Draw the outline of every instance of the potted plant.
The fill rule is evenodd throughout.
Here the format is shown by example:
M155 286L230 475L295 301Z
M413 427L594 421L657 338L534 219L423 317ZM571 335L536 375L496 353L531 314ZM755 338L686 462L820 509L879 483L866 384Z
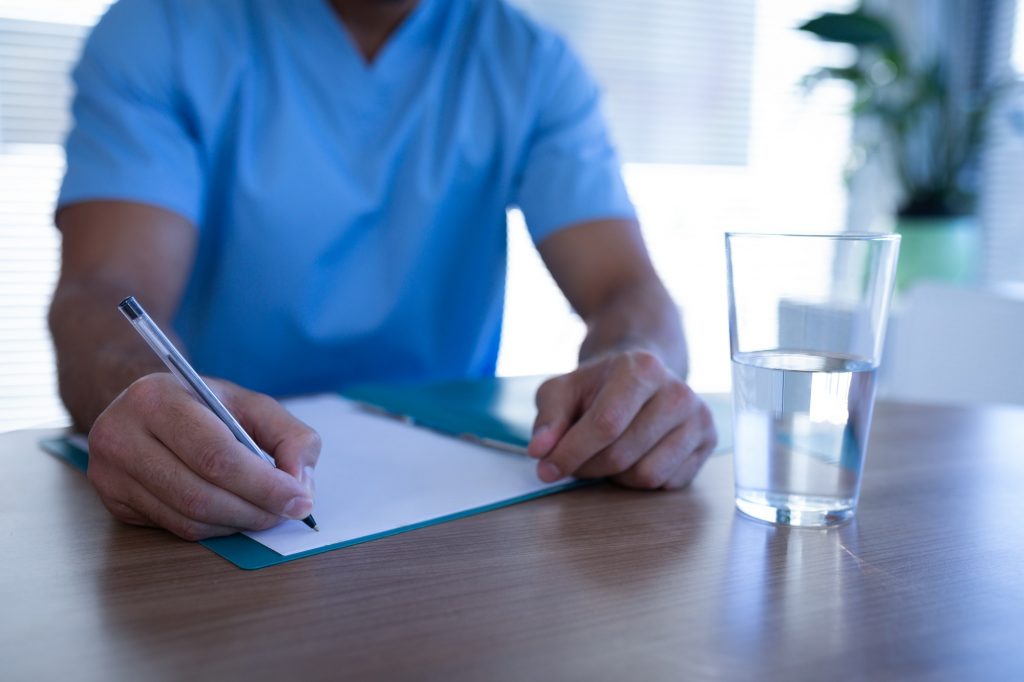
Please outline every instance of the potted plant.
M856 57L852 64L819 69L805 78L805 85L811 88L825 80L849 81L855 88L853 111L859 123L860 144L855 147L851 172L870 158L878 159L898 183L900 196L895 229L903 236L896 290L905 289L911 281L928 278L963 282L974 278L979 252L979 241L974 213L978 186L978 163L987 116L998 88L992 87L970 92L955 88L949 56L941 53L926 60L912 59L894 26L886 17L860 9L846 13L825 12L798 27L822 40L854 46Z

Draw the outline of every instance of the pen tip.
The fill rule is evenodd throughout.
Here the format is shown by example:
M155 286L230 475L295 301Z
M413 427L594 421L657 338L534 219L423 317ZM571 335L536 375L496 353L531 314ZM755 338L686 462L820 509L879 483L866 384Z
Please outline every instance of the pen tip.
M317 532L319 532L319 530L318 526L314 525L312 529Z

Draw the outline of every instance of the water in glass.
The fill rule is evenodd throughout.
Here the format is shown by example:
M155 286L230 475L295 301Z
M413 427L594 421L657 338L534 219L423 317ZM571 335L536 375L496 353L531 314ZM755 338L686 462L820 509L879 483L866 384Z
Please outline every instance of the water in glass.
M733 382L737 507L745 513L765 521L798 525L829 526L851 519L856 506L875 389L876 367L864 359L841 355L798 351L776 350L734 354L733 360Z

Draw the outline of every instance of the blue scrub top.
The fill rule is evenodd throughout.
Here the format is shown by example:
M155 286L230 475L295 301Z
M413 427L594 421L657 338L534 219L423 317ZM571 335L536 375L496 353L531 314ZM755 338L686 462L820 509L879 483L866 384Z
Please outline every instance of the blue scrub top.
M600 110L598 89L561 39L500 0L423 0L368 65L326 0L120 0L96 26L75 71L74 125L66 144L68 166L57 207L87 200L124 200L151 204L186 216L198 229L198 254L174 325L198 369L277 396L327 390L364 380L412 381L485 376L494 372L500 337L506 264L506 208L521 206L536 244L562 227L590 220L634 216Z

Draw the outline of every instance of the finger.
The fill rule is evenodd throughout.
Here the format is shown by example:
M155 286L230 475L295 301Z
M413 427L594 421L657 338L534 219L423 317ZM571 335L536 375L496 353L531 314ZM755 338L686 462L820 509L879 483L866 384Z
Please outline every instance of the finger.
M536 394L537 415L535 419L532 437L527 449L529 456L540 458L546 456L578 417L580 402L574 383L574 373L549 379L542 384Z
M95 457L91 457L87 475L111 513L122 521L147 526L147 521L123 501L124 490L140 486L161 502L186 518L213 526L250 529L265 529L277 524L280 518L212 485L195 474L168 449L144 430L127 428L120 432L117 449L111 449L108 439L97 433L93 443ZM105 431L106 427L94 431Z
M550 482L575 473L578 468L621 436L631 424L641 409L654 394L657 385L633 375L628 369L628 365L622 364L601 386L592 404L545 458L538 465L538 475L542 480Z
M218 535L225 535L237 532L236 528L224 527L192 521L166 507L133 478L122 470L101 464L94 467L91 459L88 474L103 503L115 518L122 522L133 525L162 527L185 539L197 540Z
M289 412L275 400L267 395L247 390L226 382L218 382L218 390L223 394L222 398L243 426L263 449L274 458L278 468L287 472L305 484L311 496L313 492L312 476L321 450L321 439L317 432Z
M119 499L120 491L124 487L124 483L119 484L113 475L98 475L91 458L87 472L90 482L96 490L103 504L116 519L127 524L143 526L154 526L153 522ZM130 477L124 476L124 478L130 479Z
M166 529L183 539L189 541L198 541L212 537L230 535L238 532L238 528L208 523L186 517L165 504L131 477L125 476L125 480L119 484L118 502L132 510L152 524Z
M644 489L654 489L669 486L676 473L689 462L689 468L679 473L679 480L689 480L686 476L693 477L717 442L717 437L710 412L704 402L697 399L695 413L682 425L673 430L660 441L657 446L629 469L612 479L628 487Z
M598 478L620 474L630 468L643 456L657 445L671 430L684 423L693 416L700 403L690 388L680 381L674 381L667 384L644 405L625 433L610 445L582 465L574 474L580 478Z
M689 484L706 461L714 451L718 443L718 433L710 410L703 401L696 417L703 430L704 438L693 454L682 463L675 473L670 476L664 487L669 490L683 487Z
M703 436L693 425L683 425L670 432L654 448L627 470L611 478L616 482L627 487L648 490L662 487L685 459L695 451Z
M165 396L159 419L150 419L147 425L153 436L158 440L193 472L213 486L232 493L271 514L291 518L304 518L296 515L312 508L312 499L308 489L292 476L270 465L256 456L238 442L224 424L209 410L185 392ZM140 473L136 478L146 481L147 475Z
M669 478L663 486L665 490L670 490L682 488L689 484L709 457L717 444L717 436L705 440L691 456L685 460Z
M135 450L126 467L126 473L162 503L186 518L207 524L239 529L256 530L270 528L280 522L281 514L271 513L211 483L198 475L161 443L150 439ZM299 505L289 510L289 518L305 518L312 506L310 499L305 506Z

